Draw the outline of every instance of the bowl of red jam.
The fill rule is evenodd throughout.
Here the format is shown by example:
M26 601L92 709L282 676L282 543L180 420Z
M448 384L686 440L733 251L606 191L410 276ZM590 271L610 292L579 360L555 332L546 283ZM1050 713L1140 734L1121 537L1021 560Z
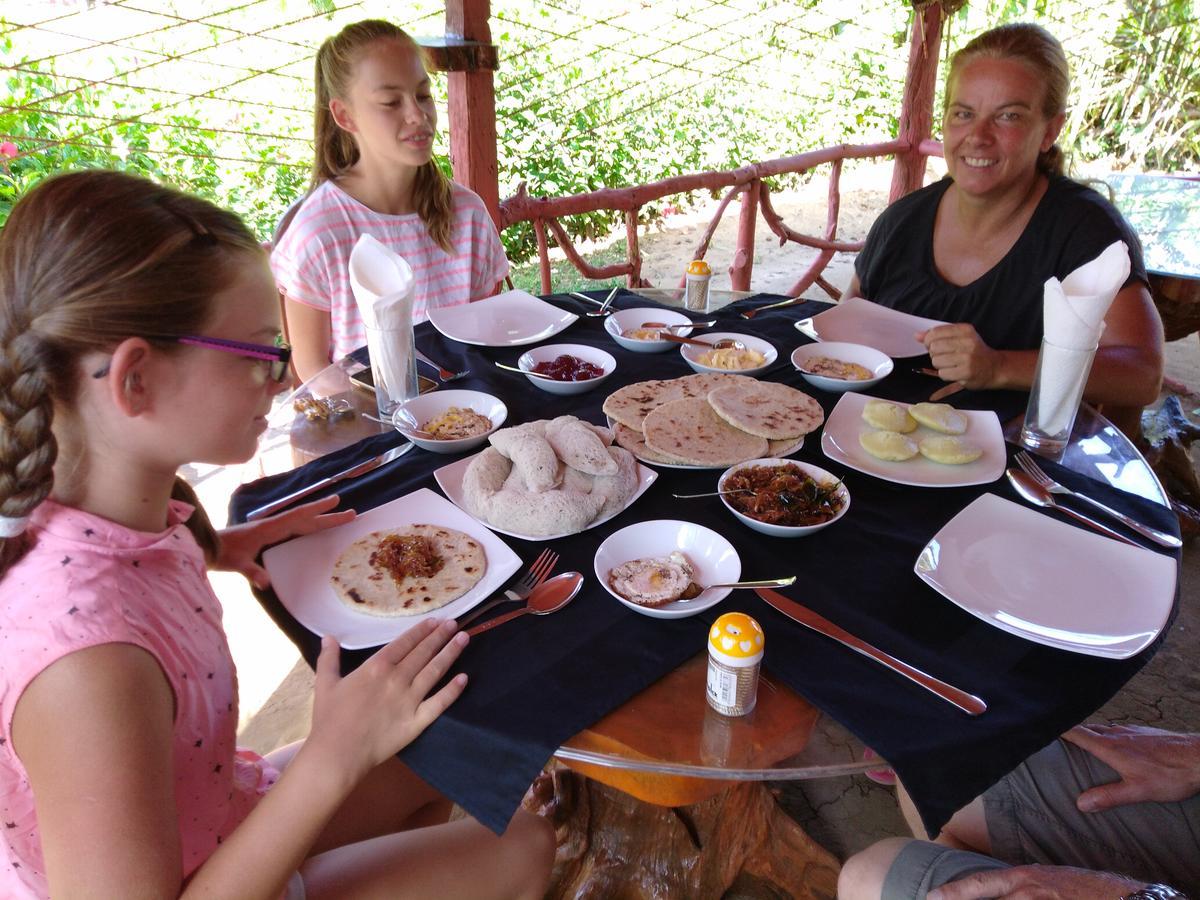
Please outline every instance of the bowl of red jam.
M612 355L600 349L586 345L572 344L552 344L534 348L524 353L517 361L517 367L528 373L527 378L537 387L548 392L561 395L580 394L596 387L615 371L616 361Z

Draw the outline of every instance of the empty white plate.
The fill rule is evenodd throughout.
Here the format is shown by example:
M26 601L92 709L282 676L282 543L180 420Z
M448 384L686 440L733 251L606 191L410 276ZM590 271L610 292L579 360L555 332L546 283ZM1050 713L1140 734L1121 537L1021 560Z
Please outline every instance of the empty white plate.
M429 321L445 337L468 344L493 347L518 346L537 342L558 334L578 319L576 315L553 306L522 290L513 290L474 302L455 306L430 309Z
M914 570L919 577L958 606L994 626L1040 644L1094 656L1122 659L1135 655L1149 645L1165 625L1174 601L1178 565L1172 557L1126 544L1062 522L992 494L985 494L968 505L933 537L918 557Z
M820 341L841 341L862 344L876 349L893 358L919 357L927 353L926 347L914 338L914 334L945 323L941 321L915 316L873 303L859 296L843 301L814 317L796 322L796 328Z

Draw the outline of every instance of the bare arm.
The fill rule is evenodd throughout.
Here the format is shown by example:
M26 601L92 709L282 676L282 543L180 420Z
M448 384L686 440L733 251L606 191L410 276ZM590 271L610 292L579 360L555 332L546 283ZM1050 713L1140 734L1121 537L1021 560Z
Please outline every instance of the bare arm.
M301 381L306 382L324 369L330 364L329 353L331 334L331 324L330 313L305 304L285 296L284 307L288 337L293 349L292 362Z

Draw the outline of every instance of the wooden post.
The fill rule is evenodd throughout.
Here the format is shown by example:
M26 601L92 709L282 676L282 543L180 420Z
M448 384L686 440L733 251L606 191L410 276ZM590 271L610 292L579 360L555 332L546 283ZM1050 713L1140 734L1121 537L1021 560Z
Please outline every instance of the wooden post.
M907 149L896 154L889 199L891 202L921 187L924 179L927 156L921 152L920 145L931 137L933 112L941 38L941 32L944 16L941 2L933 2L914 11L910 51L900 118L898 137L909 145Z
M754 257L755 228L758 211L761 188L761 181L755 177L747 186L741 197L741 206L736 250L729 271L732 289L738 291L749 291L750 287Z
M447 0L445 41L424 42L437 68L448 72L448 90L450 153L455 180L470 188L482 198L498 227L500 223L496 137L494 79L493 72L497 66L496 47L490 43L490 0Z

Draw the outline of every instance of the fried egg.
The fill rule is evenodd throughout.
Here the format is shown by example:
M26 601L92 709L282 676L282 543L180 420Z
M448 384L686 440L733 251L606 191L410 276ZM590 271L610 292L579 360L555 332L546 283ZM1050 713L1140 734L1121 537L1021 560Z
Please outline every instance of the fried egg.
M660 606L678 599L685 594L692 583L694 568L686 556L677 550L664 557L629 560L611 569L608 575L608 583L614 592L633 603L653 607Z

